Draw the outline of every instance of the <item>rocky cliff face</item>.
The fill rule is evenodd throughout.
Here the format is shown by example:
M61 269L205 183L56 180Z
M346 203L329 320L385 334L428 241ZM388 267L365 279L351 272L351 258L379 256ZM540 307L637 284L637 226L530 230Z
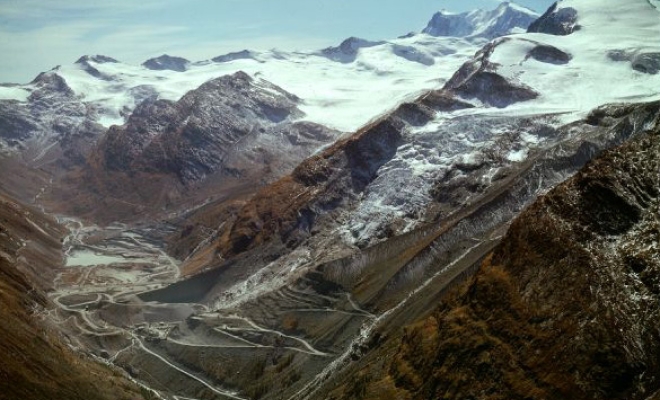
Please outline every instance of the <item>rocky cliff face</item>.
M577 23L578 11L571 7L558 7L558 3L554 3L541 17L533 22L528 28L528 32L535 32L561 36L569 35L575 31L580 29L580 27Z
M112 81L113 77L100 71L92 63L100 64L109 63L118 63L118 61L110 57L102 55L85 55L78 59L75 64L76 64L84 71L93 77L102 80L108 81Z
M660 130L656 119L647 132L626 144L606 152L586 166L577 175L540 198L514 221L501 243L486 260L477 274L446 297L432 315L404 331L403 335L366 357L365 363L389 353L391 360L359 373L325 398L428 398L461 397L514 399L537 398L604 398L648 399L658 397L660 369L658 362L658 303L660 263L657 214L660 203ZM608 118L594 113L592 123L608 124Z
M284 174L319 147L335 138L338 133L320 125L308 122L293 122L304 114L297 108L298 98L269 82L256 80L244 73L241 72L209 81L176 102L148 98L135 109L124 126L112 126L96 145L87 160L88 167L70 172L68 180L86 194L70 199L70 205L94 213L96 199L99 195L116 205L114 215L105 215L102 219L120 218L149 209L166 207L174 201L196 195L205 196L208 192L195 193L194 186L204 184L217 192L246 183L255 190L258 186ZM68 198L68 188L55 194L56 199ZM88 178L79 180L81 174ZM214 183L206 185L212 178Z
M493 41L485 46L475 55L474 59L465 63L452 77L445 85L445 89L467 99L476 99L488 106L503 108L515 103L537 98L539 94L530 87L505 77L498 73L498 65L490 61L490 56L500 44L506 42L506 38Z
M147 100L137 107L124 127L113 126L99 145L98 154L104 167L113 170L136 170L144 169L175 174L185 183L199 180L220 168L225 158L231 157L231 149L250 135L259 136L271 130L270 135L278 134L272 131L275 125L303 114L296 108L296 98L271 84L264 82L262 88L246 74L238 73L208 82L186 95L176 103L164 100Z
M40 164L48 159L47 154L54 153L65 166L80 162L92 144L105 129L97 124L98 108L83 101L76 95L66 81L54 71L41 74L31 82L30 92L24 103L14 100L0 100L0 150L21 151L28 164Z
M153 70L169 70L179 72L185 72L189 63L191 62L181 57L177 57L164 54L164 55L154 58L149 59L142 64L143 67Z

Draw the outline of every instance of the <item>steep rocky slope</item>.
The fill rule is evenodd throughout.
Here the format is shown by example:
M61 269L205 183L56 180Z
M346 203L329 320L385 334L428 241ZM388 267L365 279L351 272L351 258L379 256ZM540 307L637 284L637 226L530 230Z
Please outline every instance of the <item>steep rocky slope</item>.
M176 102L153 99L144 100L133 112L125 125L111 127L92 150L84 166L69 173L63 190L55 190L53 196L55 202L63 204L67 213L90 216L104 222L131 218L147 210L175 208L185 201L201 202L213 192L217 194L225 191L242 192L241 186L252 188L280 176L289 171L302 159L324 144L332 140L338 133L320 125L309 122L292 122L303 113L296 107L299 101L297 97L266 81L255 79L242 72L208 81ZM98 201L108 204L108 208L98 209ZM70 186L76 188L75 196L71 196ZM204 190L195 189L205 185Z
M28 165L43 165L58 159L62 165L70 165L80 162L95 140L104 132L104 128L96 123L102 108L85 102L74 92L64 79L55 72L51 71L40 74L30 85L30 91L24 91L26 97L21 101L10 99L0 99L0 151L3 155L19 153ZM87 59L80 62L88 63Z
M392 161L391 147L406 139L410 119L412 104L302 164L292 175L270 185L245 204L235 221L225 220L208 238L198 255L206 260L203 265L215 268L164 289L139 295L144 301L211 304L212 312L199 314L194 323L178 324L176 339L162 341L157 349L175 360L199 368L230 387L241 387L244 394L261 393L267 399L280 393L293 398L313 398L324 382L333 382L344 368L358 368L364 355L378 354L393 345L383 338L397 336L401 325L412 323L433 309L446 290L472 271L500 239L510 220L539 194L571 175L598 152L658 126L658 103L639 106L607 106L594 111L589 118L554 130L547 126L535 126L547 138L544 146L530 150L526 162L505 162L509 147L495 147L483 164L458 164L449 169L451 178L436 181L436 197L425 212L427 223L404 234L374 236L360 251L342 241L342 225L367 202L360 191L378 177L367 174L369 165ZM219 358L230 352L240 376L210 368L199 354L182 344L211 339L219 345L213 349ZM276 332L299 343L285 351L294 358L288 365L267 370L259 376L242 374L262 364L278 363L280 358L259 346L274 346L269 335ZM471 115L470 123L498 129L531 129L535 124L487 119L480 120ZM250 341L243 351L229 350L217 334L221 331ZM499 177L485 184L480 175L496 167ZM445 107L449 98L436 93L434 98ZM360 165L357 172L341 166ZM194 255L183 267L196 260ZM259 328L248 328L245 321Z
M344 383L345 375L358 376L356 369L372 374L347 388L347 399L358 393L391 393L366 384L375 378L377 370L363 368L374 359L387 360L399 344L400 327L426 317L451 287L469 275L499 240L509 221L539 193L563 180L601 150L658 127L658 104L601 107L584 120L555 129L542 120L539 126L528 121L486 117L454 121L452 130L471 128L471 138L495 128L497 132L531 132L544 138L544 145L531 148L525 162L507 160L512 150L510 141L486 147L489 158L466 160L448 166L448 176L433 181L435 205L426 211L428 222L404 234L385 235L359 249L345 244L334 228L346 222L343 216L367 202L359 193L379 176L367 174L370 165L394 161L398 142L411 140L410 132L429 118L429 110L448 110L470 106L445 92L434 92L406 105L387 118L317 155L294 174L265 189L248 207L256 207L254 226L240 223L257 233L238 254L215 252L220 242L227 245L223 221L214 232L207 232L199 254L208 257L203 265L216 268L160 290L108 300L107 287L98 283L87 288L90 307L78 324L68 324L72 333L80 331L80 339L97 354L111 354L113 360L151 384L180 396L194 396L198 393L227 393L242 398L323 398L332 385ZM334 206L323 201L332 198L346 201L327 214L309 215L304 204ZM260 218L276 206L286 211L282 225L267 226ZM496 166L499 176L486 185L480 176ZM301 205L291 187L311 191ZM420 142L439 137L412 136ZM456 143L442 142L447 150ZM226 219L220 211L214 218ZM126 236L135 239L135 230Z
M577 23L578 12L575 8L567 7L558 8L558 3L554 3L542 16L531 24L528 29L528 32L536 32L554 35L568 35L581 28Z
M47 319L48 309L53 306L46 297L45 290L51 287L55 273L55 269L62 261L60 238L64 236L64 229L54 220L34 209L25 207L13 199L0 194L0 301L2 305L0 309L0 352L4 355L0 367L0 399L14 400L19 398L40 399L136 399L149 398L150 391L140 392L140 388L125 378L122 372L93 361L83 354L74 353L67 344L58 327Z
M657 399L660 387L658 304L660 260L658 208L660 203L660 130L656 124L652 131L603 154L580 171L577 175L540 198L513 222L505 237L483 264L477 274L444 298L431 316L412 326L350 368L354 375L344 375L346 383L322 398L366 399L387 398L416 399L426 398L551 399L573 398L578 399Z
M246 74L241 72L223 77L208 82L186 95L176 103L164 100L148 100L140 104L132 114L124 127L114 126L105 136L92 156L104 168L115 171L144 170L174 174L184 183L197 181L223 167L229 168L225 159L246 155L235 150L236 144L245 140L256 141L252 136L279 136L280 131L265 133L281 122L289 121L302 114L295 104L299 101L296 97L265 81L256 81ZM277 146L270 146L262 151L278 151ZM253 144L247 148L252 151L257 145Z

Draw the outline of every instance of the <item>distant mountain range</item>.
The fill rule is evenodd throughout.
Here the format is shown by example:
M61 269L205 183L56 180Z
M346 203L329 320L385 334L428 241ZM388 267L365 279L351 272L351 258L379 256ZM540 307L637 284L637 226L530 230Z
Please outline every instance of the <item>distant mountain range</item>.
M513 33L522 33L540 16L535 12L511 2L502 2L496 9L491 11L477 10L458 14L442 11L436 13L422 32L434 36L440 36L461 37L473 39L484 39L488 40Z

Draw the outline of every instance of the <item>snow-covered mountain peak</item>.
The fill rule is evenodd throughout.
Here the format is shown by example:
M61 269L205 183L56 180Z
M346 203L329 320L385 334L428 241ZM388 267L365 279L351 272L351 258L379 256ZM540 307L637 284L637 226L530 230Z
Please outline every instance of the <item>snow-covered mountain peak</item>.
M242 70L251 76L272 82L301 98L300 109L305 113L304 120L321 124L345 132L354 130L392 109L401 102L413 98L422 91L439 88L465 61L470 59L486 39L500 31L510 32L508 26L521 25L517 16L525 14L515 4L507 3L490 12L476 11L460 16L462 21L469 20L472 37L414 34L386 41L372 41L351 36L336 46L313 52L251 51L245 50L224 54L206 61L190 62L182 58L165 55L148 60L141 65L130 65L102 55L87 55L52 72L63 80L76 101L89 107L93 121L106 127L124 124L131 111L145 99L159 99L177 101L188 92L210 80ZM15 100L28 107L28 98L36 88L34 84L0 86L0 100Z
M119 61L113 58L107 56L101 55L86 55L79 58L75 63L79 68L95 78L108 81L113 80L110 76L101 72L97 67L98 65L109 64L119 64Z
M566 9L572 9L577 11L577 19L578 23L586 28L611 32L620 28L626 27L634 31L647 26L652 25L657 27L660 23L660 15L657 11L657 0L636 0L632 1L622 0L611 0L605 3L593 0L562 0L556 3L556 11L560 12ZM622 33L621 30L616 33Z
M423 32L433 36L442 36L461 37L474 39L480 38L489 40L504 35L523 32L539 15L535 12L512 2L503 2L494 10L490 11L478 10L456 14L443 10L435 14Z
M507 1L500 3L500 4L497 8L497 10L509 10L527 14L531 15L535 15L538 16L537 12L531 9L512 1Z
M349 37L343 41L339 46L329 47L321 51L322 55L334 61L348 63L354 61L356 58L360 49L377 46L386 43L382 41L370 41L362 38L354 37Z
M648 0L637 2L631 2L616 0L605 3L592 0L560 0L552 5L542 16L529 27L529 32L536 32L557 35L568 35L585 27L601 30L607 33L617 30L616 26L625 27L626 31L631 28L635 31L650 21L652 25L658 25L660 17L656 12L660 6L659 0ZM642 24L634 23L639 16Z
M497 8L489 13L493 19L499 19L520 15L530 17L534 19L538 18L540 14L533 10L518 4L514 2L502 2ZM518 26L519 28L522 26Z
M566 112L566 122L582 117L590 110L604 103L653 100L659 97L656 89L660 83L660 44L656 41L660 34L660 16L655 8L646 0L615 0L605 3L592 0L565 0L555 4L532 27L529 33L495 40L482 50L472 62L465 65L450 82L459 81L479 88L476 92L468 91L466 97L479 99L485 104L493 104L488 97L491 93L501 94L479 80L487 76L489 85L494 80L505 82L517 91L522 88L539 96L527 96L528 101L515 106L519 109ZM615 81L625 81L626 85L611 85Z
M584 40L584 48L600 48L604 50L619 47L623 50L636 51L645 51L658 48L657 39L660 29L660 14L654 4L655 0L613 0L606 2L591 0L561 0L552 5L544 15L530 27L530 32L548 33L558 35L575 34L570 38L563 39L567 43L575 44ZM565 32L554 32L543 28L552 28L553 23L555 28L563 28ZM592 43L587 43L586 37L596 40Z
M556 1L542 16L529 26L528 32L533 33L542 33L560 36L568 35L581 28L577 23L577 10L571 7L559 7Z
M74 92L63 77L54 70L39 74L30 84L31 93L30 98L31 99L44 96L47 94L53 96L72 97L74 96Z
M241 51L236 52L232 52L215 57L211 61L219 63L229 62L239 60L258 60L258 54L253 51L245 49Z
M168 70L180 72L184 72L187 68L191 61L186 60L185 58L172 56L165 54L158 57L149 59L142 64L145 68L153 70Z
M85 64L91 62L102 64L105 63L118 63L119 61L111 57L106 56L102 55L85 55L81 57L76 61L76 64Z

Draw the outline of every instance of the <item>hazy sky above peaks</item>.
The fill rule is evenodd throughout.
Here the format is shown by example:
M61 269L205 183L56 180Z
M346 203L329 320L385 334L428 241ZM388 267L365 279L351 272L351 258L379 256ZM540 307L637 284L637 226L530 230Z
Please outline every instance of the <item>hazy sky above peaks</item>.
M422 29L436 11L443 9L458 12L479 8L492 10L501 2L496 0L199 0L116 0L101 2L86 0L0 0L0 82L27 83L39 73L61 64L70 64L84 54L103 54L131 64L139 64L151 57L167 54L181 56L196 61L209 59L221 54L244 49L265 50L273 48L284 50L314 50L337 44L351 35L371 39L387 39ZM552 4L552 0L520 0L516 2L541 13Z

